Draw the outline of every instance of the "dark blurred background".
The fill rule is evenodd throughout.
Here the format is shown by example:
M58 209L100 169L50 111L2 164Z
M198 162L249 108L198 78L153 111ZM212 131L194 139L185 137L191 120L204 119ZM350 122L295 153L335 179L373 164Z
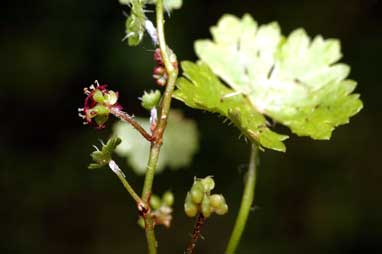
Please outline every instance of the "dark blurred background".
M29 253L77 253L112 254L145 253L145 241L143 232L136 224L137 215L132 201L113 174L107 170L91 171L87 169L93 144L110 135L110 129L99 131L83 126L77 112L83 101L82 89L97 79L120 91L123 105L133 114L144 115L137 99L144 89L154 88L151 73L153 67L151 42L146 37L146 43L136 48L130 48L120 40L124 35L124 16L117 0L101 1L52 0L24 1L3 1L0 12L0 53L1 59L0 126L0 253L8 254ZM252 14L260 24L278 20L285 35L297 27L304 27L312 37L317 34L341 39L344 56L342 61L352 66L351 78L359 82L356 92L360 93L365 106L360 114L352 118L350 124L338 128L330 141L317 141L293 136L286 142L288 150L285 154L269 151L262 153L257 185L255 208L251 215L238 252L242 254L294 253L331 254L382 253L381 142L381 110L382 8L382 0L332 0L310 1L286 0L222 1L186 0L181 10L173 12L166 25L167 40L181 60L194 60L193 43L194 39L210 37L209 29L223 13L232 13L240 16L247 12ZM194 176L214 175L217 183L216 191L225 194L230 205L230 215L212 217L203 230L204 240L197 245L198 253L223 253L240 201L244 174L250 146L238 138L239 134L236 129L221 124L222 120L210 114L185 108L181 103L175 102L174 107L183 109L187 116L196 120L200 131L200 150L189 167L178 171L167 171L157 176L154 191L158 193L171 189L176 195L175 216L171 230L157 228L160 253L182 253L194 223L184 215L182 207L186 190L190 187ZM128 178L137 189L141 188L143 179L124 166Z

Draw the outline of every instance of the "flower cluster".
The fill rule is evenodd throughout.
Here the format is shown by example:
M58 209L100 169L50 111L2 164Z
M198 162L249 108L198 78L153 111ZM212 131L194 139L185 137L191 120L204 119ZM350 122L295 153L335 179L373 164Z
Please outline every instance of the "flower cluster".
M172 207L174 203L174 196L172 192L171 191L167 191L160 197L154 194L150 196L150 201L151 215L153 219L155 225L162 225L168 228L170 227L172 219ZM138 225L140 225L143 229L145 226L144 221L142 217L140 217L138 221Z
M167 72L165 68L160 49L161 48L157 48L154 53L153 57L157 64L154 68L153 73L153 77L158 85L161 86L165 86L167 82L168 76ZM172 50L168 48L167 50L170 57L171 64L177 69L178 65L176 57Z
M187 194L185 201L184 208L186 215L190 217L193 217L200 213L206 218L210 217L213 212L219 215L225 215L228 211L228 206L223 195L219 194L211 194L211 192L215 186L215 182L211 176L208 176L202 179L195 179L193 185L191 189Z
M78 109L79 113L79 116L85 120L84 124L94 125L97 128L101 129L105 127L105 124L109 117L110 111L113 109L121 110L122 106L118 102L118 92L106 89L107 85L99 85L98 81L95 81L95 85L92 85L88 88L84 88L84 92L86 96L84 103L84 107Z

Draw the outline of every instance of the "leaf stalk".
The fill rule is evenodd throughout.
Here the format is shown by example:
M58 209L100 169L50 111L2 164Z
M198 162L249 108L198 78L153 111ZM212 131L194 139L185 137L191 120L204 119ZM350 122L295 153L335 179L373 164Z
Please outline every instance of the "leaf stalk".
M258 157L258 148L256 144L252 144L250 159L244 190L242 198L241 204L237 218L226 249L225 254L234 254L239 244L242 235L246 225L249 213L250 213L251 209L254 199L256 180L256 168Z

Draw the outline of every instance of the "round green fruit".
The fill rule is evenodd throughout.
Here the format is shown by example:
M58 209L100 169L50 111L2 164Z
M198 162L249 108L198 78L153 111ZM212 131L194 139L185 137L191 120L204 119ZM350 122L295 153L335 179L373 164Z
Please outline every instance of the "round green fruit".
M214 194L212 195L211 195L209 199L210 199L210 203L213 208L218 208L225 204L225 200L223 196L219 194Z
M174 196L172 192L168 191L167 191L163 194L162 198L162 202L166 205L170 207L173 205L174 201Z
M220 207L215 209L216 214L221 215L223 215L227 213L228 211L228 205L226 204L224 204Z
M203 199L201 206L201 211L204 217L208 218L211 215L212 211L212 207L211 207L209 199L207 195L205 193L205 197Z
M156 210L160 208L161 204L161 200L158 196L154 194L154 195L151 196L150 201L150 205L153 210Z
M204 188L203 184L199 181L195 181L193 185L190 192L192 201L196 204L200 204L202 202L204 194Z

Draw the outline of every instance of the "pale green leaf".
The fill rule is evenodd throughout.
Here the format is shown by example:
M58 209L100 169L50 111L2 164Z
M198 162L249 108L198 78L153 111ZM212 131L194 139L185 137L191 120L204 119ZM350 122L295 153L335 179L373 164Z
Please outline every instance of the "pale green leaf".
M329 139L335 127L348 122L350 117L356 114L362 107L362 103L358 98L358 94L351 94L356 85L355 81L346 79L350 70L349 66L337 62L341 57L340 44L338 40L332 39L325 40L320 36L316 36L312 41L303 29L294 30L286 39L281 33L277 22L259 26L250 15L246 15L241 19L231 15L224 15L217 25L210 29L214 40L198 40L195 44L195 49L199 58L210 67L212 71L230 87L232 92L246 98L253 114L263 114L287 126L296 134L302 136L309 136L315 139ZM194 97L198 98L199 108L207 109L201 106L209 103L208 96L190 90L184 91L181 99L190 105ZM250 120L242 117L236 120L236 126ZM210 82L201 84L201 79L198 79L199 86L211 86ZM196 91L203 90L204 94L209 88L204 88ZM186 83L183 78L178 84ZM217 112L221 108L209 111ZM206 76L204 71L200 76ZM204 79L214 79L210 76ZM236 113L244 114L240 110ZM185 71L185 76L190 75ZM220 94L225 90L220 89Z
M243 95L226 97L235 91L223 85L206 64L201 63L195 64L191 62L183 61L181 65L184 77L179 78L177 82L177 89L174 94L175 98L180 100L191 107L218 113L230 119L251 141L259 143L261 146L280 151L285 151L285 147L282 142L288 136L278 134L272 131L267 127L266 120L263 115L253 110L248 100Z
M164 136L164 140L160 155L156 172L161 172L166 167L173 169L177 169L185 167L191 163L193 155L198 149L198 133L196 125L192 120L185 119L179 111L172 111L170 115L167 127ZM116 152L121 156L126 157L129 165L133 168L136 173L141 174L145 173L149 155L150 143L143 138L138 132L125 122L117 122L114 127L114 134L122 138L122 143L117 147ZM135 120L139 122L145 129L149 129L149 119L136 117Z

